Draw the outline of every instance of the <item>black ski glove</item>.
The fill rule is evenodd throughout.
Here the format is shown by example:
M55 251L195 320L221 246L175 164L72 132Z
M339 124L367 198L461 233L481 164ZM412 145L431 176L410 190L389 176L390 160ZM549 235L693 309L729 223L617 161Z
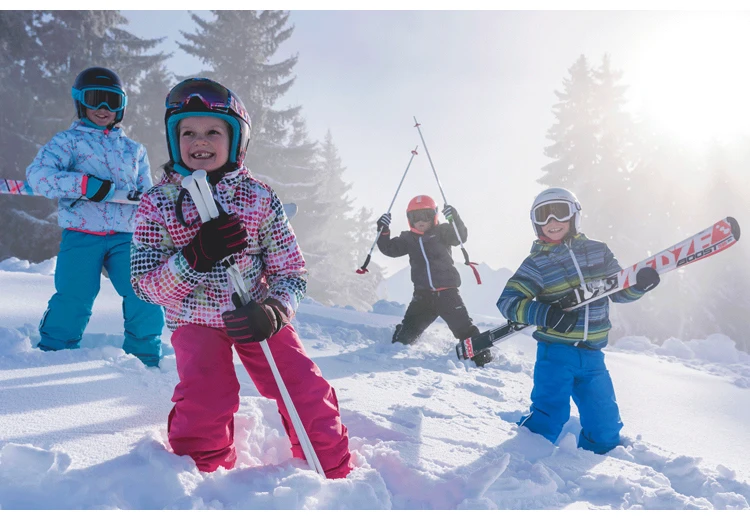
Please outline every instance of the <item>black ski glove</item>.
M222 212L219 217L202 224L196 236L181 251L192 268L200 272L210 272L216 262L232 254L244 250L248 245L248 234L244 224L237 215L232 215Z
M636 283L633 287L641 291L647 292L655 288L660 283L660 275L653 267L645 267L636 272Z
M556 307L550 307L547 314L545 322L546 327L551 328L560 333L570 333L575 327L578 320L578 311L564 311Z
M460 220L457 210L453 207L449 205L445 205L442 212L448 222L452 222L455 219Z
M233 310L222 313L222 318L227 329L227 333L234 342L240 344L247 344L266 340L279 331L289 323L283 304L272 298L267 298L262 304L252 301L243 306L236 292L232 298L237 308Z
M377 231L379 232L382 230L388 230L391 222L391 213L385 213L378 219L377 224Z

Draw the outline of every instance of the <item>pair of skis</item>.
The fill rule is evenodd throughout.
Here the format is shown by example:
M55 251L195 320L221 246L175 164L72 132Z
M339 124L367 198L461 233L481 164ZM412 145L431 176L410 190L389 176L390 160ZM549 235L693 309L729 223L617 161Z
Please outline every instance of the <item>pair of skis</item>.
M686 266L724 251L736 243L740 237L740 228L737 220L732 217L726 217L704 230L688 238L609 277L587 283L585 286L577 288L555 303L565 310L573 310L632 286L636 283L636 274L641 268L652 267L661 275L681 267ZM499 342L509 338L525 329L530 325L510 321L505 325L492 329L458 343L455 349L458 359L469 359Z
M41 196L41 194L34 192L29 183L24 181L9 179L0 179L0 194L22 195L35 196ZM106 202L113 203L136 205L140 203L141 192L134 190L130 191L124 190L115 190L113 197ZM289 220L296 215L298 209L296 203L286 203L282 205Z
M311 469L326 479L324 471L318 458L276 364L267 341L263 339L260 343L263 352L268 362L282 397L284 404L288 411L305 457ZM182 187L188 191L194 202L203 223L219 217L220 213L205 171L197 170L182 180ZM238 295L243 305L249 303L251 298L243 277L232 255L222 260L222 265L226 268L229 278L234 290Z

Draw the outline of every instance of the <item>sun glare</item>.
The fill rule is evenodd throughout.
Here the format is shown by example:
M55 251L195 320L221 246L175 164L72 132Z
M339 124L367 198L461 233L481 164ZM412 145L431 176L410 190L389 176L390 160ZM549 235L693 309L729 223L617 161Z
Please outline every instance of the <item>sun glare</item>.
M693 144L703 143L713 138L724 140L732 139L741 134L750 134L750 69L747 60L750 44L750 13L694 13L693 18L658 28L638 41L639 53L638 61L632 65L634 74L630 78L630 96L643 113L658 129L675 137Z

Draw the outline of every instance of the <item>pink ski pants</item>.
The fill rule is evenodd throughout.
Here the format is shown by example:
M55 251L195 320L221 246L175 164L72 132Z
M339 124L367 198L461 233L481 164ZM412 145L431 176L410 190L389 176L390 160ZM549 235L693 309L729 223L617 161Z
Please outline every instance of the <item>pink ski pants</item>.
M206 472L214 471L220 466L231 469L237 460L234 442L234 413L238 412L240 387L233 364L232 341L223 330L191 324L176 329L170 338L175 351L177 369L180 381L175 388L172 400L175 404L169 415L168 424L168 439L175 454L192 456L199 470ZM323 377L319 369L307 355L292 325L288 325L267 341L283 380L323 468L328 478L344 478L352 468L347 429L341 422L335 390ZM262 396L276 401L283 425L291 441L293 457L304 459L303 452L269 365L259 343L234 345L242 363Z

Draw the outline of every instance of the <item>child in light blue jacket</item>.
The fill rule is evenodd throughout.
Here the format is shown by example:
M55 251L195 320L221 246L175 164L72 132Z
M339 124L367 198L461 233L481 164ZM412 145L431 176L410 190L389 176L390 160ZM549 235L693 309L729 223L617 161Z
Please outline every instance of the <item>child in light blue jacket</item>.
M58 133L42 148L27 169L27 178L34 191L50 198L58 199L58 223L64 229L55 272L55 292L40 323L40 340L38 347L45 351L79 348L84 330L90 318L94 301L99 291L102 269L105 268L114 287L123 300L125 338L123 345L125 352L135 355L147 366L158 366L161 355L161 335L164 322L162 307L141 300L135 294L130 283L130 247L137 205L108 202L116 189L143 192L152 186L149 161L144 146L128 138L117 125L123 119L127 98L118 75L109 69L94 67L82 71L75 80L72 94L78 118L69 129Z

